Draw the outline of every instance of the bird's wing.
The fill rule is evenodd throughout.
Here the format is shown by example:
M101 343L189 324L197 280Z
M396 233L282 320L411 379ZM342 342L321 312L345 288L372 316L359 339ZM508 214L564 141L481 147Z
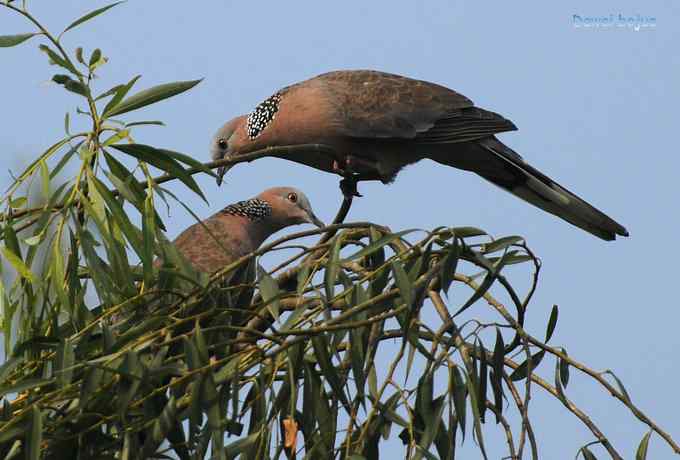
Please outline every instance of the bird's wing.
M341 134L356 138L391 138L412 139L420 143L443 143L462 142L486 137L497 133L516 129L513 123L497 114L475 107L470 99L448 88L432 83L377 71L360 70L330 72L310 80L325 87L334 110L334 116Z

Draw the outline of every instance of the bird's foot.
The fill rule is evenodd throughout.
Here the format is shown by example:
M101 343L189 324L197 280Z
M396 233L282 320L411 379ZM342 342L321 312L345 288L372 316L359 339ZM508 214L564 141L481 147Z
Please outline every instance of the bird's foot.
M333 160L332 167L333 172L344 177L356 173L361 173L365 174L370 171L377 171L377 163L374 161L356 156L349 154L351 155L345 155L339 160L337 159Z
M340 188L343 194L346 198L350 199L354 197L362 197L362 195L358 193L357 186L358 180L352 175L346 175L340 182Z

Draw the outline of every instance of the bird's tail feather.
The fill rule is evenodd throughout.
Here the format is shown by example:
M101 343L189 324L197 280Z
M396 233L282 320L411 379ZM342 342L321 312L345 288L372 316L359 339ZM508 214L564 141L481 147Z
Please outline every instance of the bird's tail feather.
M469 144L469 150L462 160L454 155L439 155L431 158L438 162L473 171L489 181L528 202L604 240L614 240L617 235L628 236L627 230L611 218L528 164L515 152L492 136Z

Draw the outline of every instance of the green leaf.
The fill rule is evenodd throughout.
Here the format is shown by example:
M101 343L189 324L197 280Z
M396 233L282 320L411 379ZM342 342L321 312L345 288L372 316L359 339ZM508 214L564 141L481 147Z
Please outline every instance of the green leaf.
M636 460L646 460L647 456L648 447L649 441L652 432L651 430L644 435L638 447L636 454Z
M463 306L459 308L453 316L457 316L472 305L484 295L492 285L505 265L508 253L505 253L501 259L492 267L476 290Z
M569 362L560 358L559 361L559 368L560 380L563 386L566 388L568 384L569 380ZM562 352L567 355L566 349L562 349Z
M89 60L88 66L91 68L94 65L100 60L102 56L102 51L98 48L93 51L93 52Z
M502 387L504 358L505 348L502 335L499 329L496 329L497 335L492 360L492 371L490 374L490 378L492 389L494 396L494 405L496 409L496 422L498 423L502 414L503 408L503 392Z
M128 123L125 124L126 127L141 126L146 125L165 126L165 125L162 121L154 120L149 120L147 121L140 121ZM202 166L202 163L198 163L201 164Z
M55 366L54 369L58 386L62 388L71 383L73 372L73 367L75 360L75 355L72 344L69 340L62 340L57 349Z
M5 35L0 35L0 47L10 47L15 46L29 39L38 34L34 33L25 33L27 34Z
M339 376L336 369L333 365L329 350L329 345L325 334L320 334L312 337L312 343L317 361L324 376L333 390L333 394L347 407L349 413L349 403L347 399Z
M199 361L201 367L209 365L209 352L207 343L201 328L200 327L200 322L197 320L195 324L194 333L194 341Z
M147 89L133 95L116 105L111 107L103 116L107 117L114 116L129 112L138 109L184 92L192 88L203 80L193 80L191 81L183 81L164 84Z
M176 426L177 416L177 410L176 401L174 396L170 396L169 400L163 409L160 415L154 422L151 431L151 436L147 438L143 448L141 458L146 458L153 457L153 454L165 439L172 429Z
M170 150L162 149L157 149L161 154L169 156L178 161L183 163L192 168L199 170L208 174L216 178L216 174L209 168L199 161L188 155L178 152ZM151 121L147 122L140 122L128 124L127 126L131 126L145 124L158 124L163 125L163 122L156 122Z
M597 460L596 456L585 446L583 446L580 450L585 460Z
M466 409L467 387L463 379L457 366L452 366L450 369L450 390L453 394L454 406L460 429L464 440L466 425Z
M75 53L77 61L84 65L86 65L86 64L83 58L83 48L81 47L77 47L75 51Z
M79 149L82 145L84 141L81 141L76 144L65 154L61 158L58 163L50 172L50 179L54 179L73 156Z
M43 159L39 163L39 167L41 182L41 189L44 199L49 199L50 182L50 178L48 168L46 163Z
M475 227L456 227L452 229L455 236L462 238L487 235L485 231Z
M128 351L125 356L119 368L121 374L121 378L119 383L118 398L118 405L119 416L123 421L127 412L129 403L132 401L141 383L141 378L143 371L137 352L132 351Z
M58 54L46 45L42 44L39 45L39 49L48 55L51 64L57 65L64 68L68 70L75 75L80 75L80 74L71 63L64 59Z
M329 258L324 273L324 283L326 299L329 301L335 296L335 286L340 268L339 263L339 253L341 244L340 235L334 237L330 250Z
M22 207L27 203L27 199L24 195L20 197L14 198L9 201L9 206L12 208L17 209Z
M519 236L510 236L506 237L500 238L490 243L484 244L482 248L482 253L488 254L502 250L506 249L508 247L521 241L523 241L523 237Z
M616 382L617 385L623 397L626 402L631 403L631 399L622 382L611 370L607 370L602 373L604 374L608 374L612 376Z
M358 258L364 257L373 253L374 252L379 250L390 243L400 238L400 237L413 232L418 231L418 229L410 229L386 235L376 240L356 253L348 257L348 260L352 260Z
M38 406L35 404L31 406L30 421L30 432L27 437L27 458L30 460L39 460L40 458L43 428L42 415Z
M62 35L66 32L91 19L103 13L109 9L114 7L123 2L124 1L119 1L114 3L95 10L81 17L69 25L60 35Z
M193 178L188 173L175 159L168 155L163 151L147 145L141 144L117 144L112 147L126 154L148 163L160 169L182 181L186 186L196 193L207 203L206 198Z
M441 267L440 276L440 280L441 288L446 296L448 296L448 292L452 283L453 282L460 254L460 247L457 239L454 239L453 244L444 257Z
M280 312L279 287L276 281L266 271L263 267L258 264L257 270L258 272L259 286L262 298L267 306L268 310L276 321L279 321Z
M479 348L480 358L479 378L478 380L479 384L478 397L478 410L482 424L485 423L486 401L488 374L488 367L486 351L480 340L478 350Z
M0 250L5 258L12 266L16 270L19 275L31 283L35 283L36 280L33 273L31 271L24 263L20 257L3 245Z
M558 309L557 305L554 305L552 309L547 328L545 342L547 343L550 339L552 336L557 323L558 317Z
M63 87L69 91L82 96L87 97L88 91L87 86L80 82L73 79L66 75L61 74L53 75L52 81L63 86Z
M100 97L105 97L109 93L115 89L115 93L113 97L107 104L102 112L102 118L107 118L111 109L118 105L127 94L141 76L137 75L130 80L127 84L123 85L118 85L105 93Z
M414 299L413 286L401 263L392 260L391 265L392 271L394 275L396 285L399 289L401 298L404 303L408 308L412 308Z
M143 242L140 257L142 261L144 282L148 289L151 285L153 280L154 268L153 259L155 243L155 220L156 216L154 208L153 199L150 193L145 200L145 204L142 223L142 228Z
M523 362L520 366L516 368L510 376L511 381L518 381L523 379L527 377L530 365L532 373L537 367L539 365L545 354L545 350L541 350Z

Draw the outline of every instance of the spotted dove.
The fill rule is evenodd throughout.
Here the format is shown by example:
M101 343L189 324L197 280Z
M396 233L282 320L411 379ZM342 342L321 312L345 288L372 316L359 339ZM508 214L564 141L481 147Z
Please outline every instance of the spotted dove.
M346 177L341 184L345 193L355 194L357 181L374 180L391 183L402 168L427 157L441 164L473 172L524 200L577 226L605 240L614 240L617 235L628 236L626 229L615 221L525 162L522 157L497 139L494 134L517 129L511 121L498 114L474 106L470 99L443 86L392 74L368 70L352 70L326 73L281 89L261 103L249 114L232 119L219 129L211 146L213 159L231 158L267 147L307 144L324 144L333 148L335 155L304 152L274 155ZM219 172L218 184L228 168L223 166Z
M296 188L288 187L278 187L268 189L251 199L231 204L202 222L194 224L185 230L173 241L180 254L199 271L211 274L223 268L237 259L254 251L272 234L288 226L303 223L311 223L323 228L323 223L316 217L305 194Z

